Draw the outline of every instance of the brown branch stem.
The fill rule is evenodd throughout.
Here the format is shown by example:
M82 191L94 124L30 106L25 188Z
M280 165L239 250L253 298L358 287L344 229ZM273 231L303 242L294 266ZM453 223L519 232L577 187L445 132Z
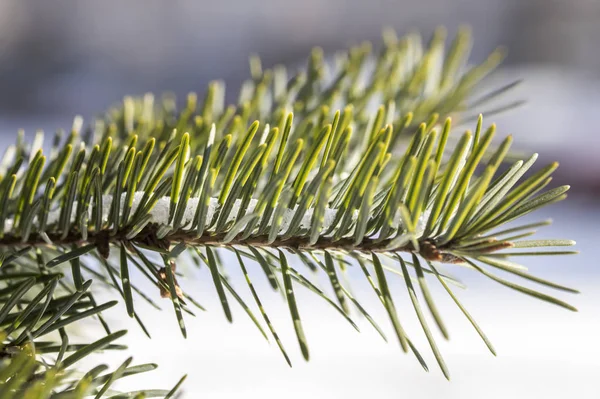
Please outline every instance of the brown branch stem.
M452 263L455 257L443 248L439 248L430 240L423 240L419 242L419 248L417 252L411 242L396 248L389 248L391 239L380 240L365 237L359 245L354 245L354 238L343 238L335 240L329 237L320 237L316 243L311 244L308 237L294 237L287 239L278 238L269 243L267 235L254 236L245 239L235 238L228 243L224 243L225 234L195 236L194 231L179 230L160 240L156 235L157 225L148 225L135 237L131 239L126 238L126 231L119 231L112 236L108 230L103 230L99 233L89 233L88 238L84 240L79 232L75 231L70 232L66 237L58 233L48 233L47 237L52 244L43 239L41 235L34 233L24 242L21 237L8 235L0 239L0 249L30 246L37 247L52 246L80 246L95 244L100 252L107 252L109 244L122 242L157 247L164 250L168 250L172 242L178 243L183 242L190 245L230 246L249 246L295 250L328 250L355 251L368 253L379 252L401 252L416 253L428 260L448 262Z

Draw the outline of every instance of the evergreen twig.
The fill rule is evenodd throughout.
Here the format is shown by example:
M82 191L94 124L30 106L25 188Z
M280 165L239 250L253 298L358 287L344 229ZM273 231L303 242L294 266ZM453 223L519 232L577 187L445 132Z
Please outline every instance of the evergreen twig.
M450 149L451 119L461 121L470 104L485 105L515 85L510 84L470 103L472 88L502 60L502 50L495 51L482 65L466 68L470 36L462 29L448 50L444 49L445 32L439 29L426 47L415 34L401 39L386 30L383 47L376 55L366 43L337 56L333 69L325 62L321 49L313 50L306 69L289 79L285 67L263 70L257 57L251 59L252 79L243 84L237 105L225 107L223 84L212 82L201 103L192 92L181 110L171 96L156 104L152 95L129 97L84 131L78 117L66 139L56 135L49 155L22 140L9 147L0 163L0 305L0 386L1 397L61 398L106 397L114 380L155 367L130 365L131 358L110 374L103 365L74 380L70 366L97 350L122 348L112 343L125 332L111 333L101 314L117 302L97 305L90 287L90 276L116 289L125 302L128 315L145 328L135 310L134 293L153 304L157 294L172 301L178 324L186 337L184 315L193 314L189 306L202 307L178 285L177 265L188 260L207 265L227 319L232 320L229 295L239 302L267 339L259 320L225 275L233 270L222 262L222 251L233 251L267 327L288 363L292 364L249 276L256 271L241 259L252 260L287 301L302 353L307 360L310 352L294 287L302 285L334 307L353 327L352 304L385 339L384 333L342 281L345 268L359 266L388 313L403 350L412 352L427 371L426 362L400 324L400 308L387 281L395 275L402 278L440 368L448 379L450 375L423 315L426 307L445 338L449 335L427 285L428 276L435 276L495 355L492 345L448 285L460 283L437 270L438 262L469 268L505 286L571 310L576 308L554 297L494 275L490 267L556 290L577 291L532 275L508 258L513 255L556 255L574 252L544 248L574 245L570 240L525 240L538 225L503 227L534 210L566 198L567 186L546 190L557 164L551 164L525 177L538 155L506 165L512 137L493 145L495 126L484 129L481 115L474 130L464 132ZM88 345L70 345L66 328L80 319L98 318L107 335ZM312 271L324 270L330 280L334 299L305 276L292 260L298 260ZM158 289L155 294L143 292L129 276L134 265ZM174 396L182 381L171 391L146 391L146 395ZM59 332L60 343L38 339L52 332ZM56 353L56 363L45 366L46 353ZM424 295L425 307L420 303L417 289ZM121 397L143 397L143 392Z

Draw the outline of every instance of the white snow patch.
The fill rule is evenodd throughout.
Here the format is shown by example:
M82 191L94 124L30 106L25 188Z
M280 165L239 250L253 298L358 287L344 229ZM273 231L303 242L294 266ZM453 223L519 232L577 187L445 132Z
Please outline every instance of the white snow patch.
M165 196L158 200L150 213L150 223L161 225L169 224L170 197ZM181 226L188 229L194 220L199 202L199 198L190 198L184 211ZM282 222L279 230L279 234L286 232L290 225L298 206L293 209L285 209ZM329 230L335 219L337 209L325 208L322 231ZM102 195L102 209L103 221L106 222L112 205L113 195ZM207 224L211 221L218 210L219 206L217 198L211 198L208 207L206 217ZM310 208L304 213L300 225L300 229L310 229L314 209ZM424 231L430 211L426 210L419 219L416 228L418 236ZM47 219L47 225L52 225L58 223L60 216L60 209L50 210ZM130 214L133 215L139 206L144 194L143 192L135 192L133 199ZM241 205L241 200L236 200L228 217L228 221L233 221L237 215ZM255 199L251 199L246 210L246 214L252 213L259 202ZM119 212L120 216L127 200L125 192L121 197ZM77 209L77 202L74 202L71 214L71 222L75 221ZM5 224L5 231L11 229L13 225L13 219L6 219ZM400 228L402 222L398 213L393 224ZM92 209L92 204L88 209L88 215L91 219ZM353 220L357 219L359 211L354 211ZM38 223L37 216L32 223Z

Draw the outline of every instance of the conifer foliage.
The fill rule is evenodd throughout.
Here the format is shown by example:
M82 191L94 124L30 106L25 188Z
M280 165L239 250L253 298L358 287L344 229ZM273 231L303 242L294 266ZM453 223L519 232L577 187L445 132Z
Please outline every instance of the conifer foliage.
M109 286L126 305L126 312L150 336L135 308L139 300L157 307L161 297L170 302L183 337L187 336L185 320L204 308L177 283L186 277L177 266L187 262L206 269L227 320L233 321L232 304L237 302L267 340L275 341L286 362L291 365L288 343L281 342L254 280L263 279L286 300L302 356L308 361L310 337L304 335L301 303L295 298L298 287L307 288L357 330L356 318L360 316L386 339L383 329L341 278L348 268L359 269L387 312L395 340L428 371L424 358L401 323L404 315L415 311L441 373L450 375L431 331L429 317L445 338L449 335L435 302L450 299L461 310L493 354L495 349L454 292L461 283L441 270L440 264L467 268L513 290L574 311L570 305L542 291L521 285L524 279L550 290L577 291L532 275L510 257L573 254L558 247L572 246L572 240L531 240L535 228L549 223L519 224L521 216L565 198L568 186L549 188L556 163L531 171L538 155L520 160L511 154L512 137L498 137L494 125L485 126L479 112L494 113L518 104L497 102L515 83L476 96L479 82L501 62L503 50L494 51L481 65L467 66L471 38L467 30L461 30L447 47L444 30L438 30L426 46L417 34L400 38L386 30L382 49L373 52L370 44L355 46L327 61L319 48L311 53L306 68L291 76L285 67L263 70L259 58L251 57L251 79L243 84L236 104L226 106L224 84L213 81L201 100L192 92L182 105L169 95L157 101L150 93L140 98L130 97L87 126L77 117L69 134L57 133L49 143L41 132L29 143L21 133L0 162L0 398L175 397L183 379L173 389L119 393L110 388L116 380L156 368L153 364L133 365L131 357L113 371L102 364L88 371L78 369L77 363L89 355L101 359L97 351L125 349L118 341L126 331L113 331L101 315L119 301L100 303L94 295L98 286ZM98 322L106 333L87 344L70 344L68 328ZM403 280L411 302L394 301L390 280ZM250 297L239 295L228 274L244 275ZM133 269L157 289L145 292L131 277ZM440 283L449 298L433 298L428 287ZM314 271L328 276L329 291L316 286Z

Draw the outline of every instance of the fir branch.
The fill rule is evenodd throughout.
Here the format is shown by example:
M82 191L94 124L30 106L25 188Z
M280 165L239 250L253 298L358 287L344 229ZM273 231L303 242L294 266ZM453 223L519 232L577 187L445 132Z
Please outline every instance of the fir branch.
M118 291L129 313L149 335L135 309L134 292L157 308L152 298L157 294L171 301L183 336L187 335L184 319L193 306L203 309L177 282L177 257L184 254L196 264L206 264L227 319L234 319L228 300L231 295L268 339L258 319L226 277L221 252L233 251L263 319L288 363L292 364L249 277L252 270L241 259L254 261L275 290L283 291L304 358L310 355L294 287L304 286L339 312L353 326L351 303L385 339L380 328L340 278L348 266L359 266L388 313L402 349L412 352L426 371L428 366L402 326L387 278L396 275L402 278L439 366L448 379L450 375L425 320L412 273L436 324L447 339L449 335L427 286L427 275L436 277L494 354L488 339L450 289L456 280L437 271L437 263L450 263L469 268L505 286L571 310L572 306L546 294L497 277L486 268L491 267L554 289L577 291L526 273L526 268L507 259L511 256L573 253L536 248L574 245L570 240L524 240L535 226L503 227L534 210L566 198L567 185L545 191L558 164L551 164L524 178L538 156L516 161L501 173L513 139L509 136L494 148L495 125L484 130L481 115L474 130L460 135L453 149L448 146L452 132L451 116L460 121L474 86L501 60L501 51L494 52L482 65L464 69L470 36L462 29L445 55L444 32L439 30L425 49L416 35L399 40L387 31L381 52L372 56L370 45L360 45L339 56L331 74L320 49L312 52L306 69L288 80L284 67L263 71L257 58L251 59L252 78L242 86L238 104L225 107L223 84L211 83L202 103L191 93L181 110L170 96L155 105L153 96L129 97L82 133L82 120L76 119L69 137L55 136L49 157L40 150L41 136L32 147L22 140L8 149L0 164L0 246L6 266L0 269L1 328L6 328L5 348L34 343L39 350L50 350L36 339L49 331L60 331L63 337L54 371L57 375L81 357L112 341L113 336L100 318L108 336L63 358L70 348L63 326L97 315L115 303L97 305L89 289L90 275ZM290 261L291 256L313 271L323 270L330 280L334 299L319 288ZM109 384L129 369L129 360L109 376L100 377L97 370L67 388L78 392L93 381ZM129 277L134 266L157 288L155 295L142 292ZM474 101L481 106L506 91L510 85ZM86 392L108 392L98 384ZM70 278L62 274L66 264L71 266ZM25 390L32 386L10 376ZM64 296L55 296L58 284Z
M58 287L62 276L31 272L27 273L13 273L14 264L7 263L3 266L11 271L2 275L4 282L9 280L17 284L5 288L0 296L0 301L3 305L0 311L0 398L83 398L92 395L99 398L117 393L108 389L113 382L122 377L156 369L155 365L150 364L129 367L131 357L125 366L112 373L105 371L109 368L104 365L97 366L81 378L75 376L72 366L89 354L102 350L121 350L127 348L113 343L124 335L126 331L111 332L107 330L107 335L92 343L74 345L69 343L69 337L66 328L80 320L94 317L101 317L101 312L113 307L118 302L112 301L97 306L92 294L88 292L92 280L85 281L80 290L70 294L63 294L68 288ZM61 340L61 345L54 345L48 341L41 341L40 338L58 330ZM146 394L165 395L168 391L146 391ZM52 363L48 362L47 354L56 354L56 360Z

